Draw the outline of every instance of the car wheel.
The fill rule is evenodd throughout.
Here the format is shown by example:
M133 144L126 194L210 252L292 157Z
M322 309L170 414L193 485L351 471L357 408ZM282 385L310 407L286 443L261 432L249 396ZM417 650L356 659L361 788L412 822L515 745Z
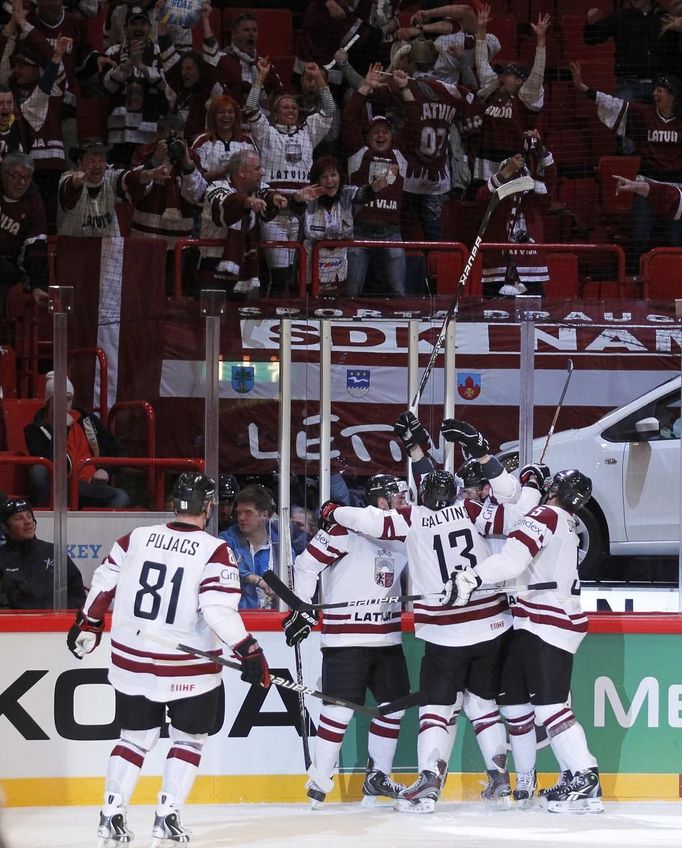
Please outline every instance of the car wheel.
M579 541L578 564L578 571L581 580L597 580L601 578L606 556L604 532L599 521L587 507L583 507L576 515Z

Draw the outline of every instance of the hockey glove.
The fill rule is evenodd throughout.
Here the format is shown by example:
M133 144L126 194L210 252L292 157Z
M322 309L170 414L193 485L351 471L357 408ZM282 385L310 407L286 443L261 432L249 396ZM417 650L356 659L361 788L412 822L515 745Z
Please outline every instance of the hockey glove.
M242 664L241 679L252 685L260 685L265 688L270 687L270 676L268 663L259 644L252 635L248 634L245 639L235 645L232 649L234 655Z
M67 637L67 646L74 656L81 660L86 654L91 653L99 645L104 626L104 620L99 620L89 619L82 611L78 611L75 621L68 632Z
M310 635L312 629L319 619L319 614L315 611L299 610L301 611L293 611L283 620L283 627L287 645L293 648Z
M459 443L470 457L478 459L489 453L490 447L489 443L483 435L471 425L463 421L455 419L445 419L442 425L441 432L447 441Z
M472 593L481 585L482 581L475 571L471 567L466 569L452 572L448 581L444 584L443 597L439 599L439 603L443 606L453 606L458 607L465 606L468 602Z
M394 426L394 434L403 441L405 447L408 451L415 446L419 446L424 449L428 446L430 439L428 432L415 415L410 411L406 411L400 415Z
M537 489L541 492L544 492L551 474L549 467L545 464L541 463L533 463L525 466L520 470L519 478L522 485Z
M335 523L334 514L335 509L341 505L333 501L329 500L322 504L320 511L320 525L323 529L327 529L327 527L322 527L322 522L324 522L328 525L332 525Z

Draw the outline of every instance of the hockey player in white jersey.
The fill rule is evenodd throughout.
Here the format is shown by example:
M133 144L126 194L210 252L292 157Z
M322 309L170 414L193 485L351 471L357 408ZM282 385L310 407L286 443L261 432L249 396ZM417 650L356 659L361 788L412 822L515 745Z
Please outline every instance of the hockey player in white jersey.
M505 742L504 729L494 700L498 687L501 657L511 626L511 615L503 589L475 600L465 612L427 600L414 603L415 636L427 642L420 672L420 688L427 693L427 706L421 707L418 746L418 780L401 793L395 808L403 812L433 812L443 785L454 738L460 693L469 690L468 716L473 722L490 780L483 797L498 795L500 781L509 782L504 762ZM484 505L470 500L458 501L454 476L447 471L434 471L424 475L419 486L421 505L404 506L387 514L370 507L363 509L324 504L323 517L362 533L384 539L405 541L413 588L416 594L438 594L451 570L473 566L491 553L482 535L493 526L505 533L516 519L539 500L539 491L530 489L510 511L497 503L495 519L484 513ZM518 495L518 483L488 452L489 446L485 438L467 423L448 418L441 430L450 441L458 441L485 469L498 501L507 500Z
M558 785L540 793L541 801L550 812L603 812L597 762L589 750L584 732L568 704L573 658L588 629L587 619L581 608L578 569L578 541L574 514L590 499L592 487L591 480L579 471L572 469L556 473L548 489L545 502L532 510L516 524L500 552L473 566L452 573L445 585L444 602L464 610L470 608L469 598L480 585L516 578L524 585L540 582L556 583L556 588L537 590L519 590L512 599L514 636L503 666L498 700L504 717L514 723L515 733L512 739L514 755L534 760L535 745L534 716L544 725L550 745L563 771Z
M183 472L172 489L176 521L138 528L117 540L93 576L92 587L67 636L67 646L78 659L94 650L100 642L105 614L115 596L112 624L109 680L116 692L116 715L122 734L112 751L108 765L103 806L97 832L102 848L110 848L133 841L133 834L127 827L126 810L148 751L157 743L168 710L171 744L167 757L152 832L154 846L190 842L191 832L182 825L179 811L193 784L207 735L215 729L223 703L221 665L173 648L159 647L155 635L220 655L225 642L242 665L242 680L255 685L269 686L269 668L258 642L247 632L237 610L241 593L237 562L227 544L203 531L218 499L214 480L196 472Z
M401 607L399 602L325 611L322 626L322 689L331 695L363 704L368 688L378 703L398 699L408 694L410 689L407 666L402 647L401 628ZM324 602L332 603L354 598L377 599L400 595L401 578L407 562L404 543L396 541L379 541L326 521L295 562L295 593L309 603L321 580ZM372 719L369 728L367 769L363 787L363 805L371 805L381 798L395 799L405 787L391 780L392 765L398 740L402 711ZM324 703L320 716L313 759L306 788L313 809L321 806L333 786L333 777L344 735L353 714L349 708ZM367 502L382 513L405 506L405 493L398 479L390 475L380 474L369 478L365 490ZM293 611L283 622L287 643L293 646L308 636L317 619L317 614Z

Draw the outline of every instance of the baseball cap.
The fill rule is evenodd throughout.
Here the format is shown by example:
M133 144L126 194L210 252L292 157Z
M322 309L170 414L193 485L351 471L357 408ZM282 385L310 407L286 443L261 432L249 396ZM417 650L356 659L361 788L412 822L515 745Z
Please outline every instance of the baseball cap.
M138 18L142 18L148 22L146 23L151 23L149 15L147 11L141 6L136 5L129 8L126 15L126 24L127 24Z
M502 64L498 73L503 74L512 74L524 80L528 79L529 73L527 68L517 63L511 63Z

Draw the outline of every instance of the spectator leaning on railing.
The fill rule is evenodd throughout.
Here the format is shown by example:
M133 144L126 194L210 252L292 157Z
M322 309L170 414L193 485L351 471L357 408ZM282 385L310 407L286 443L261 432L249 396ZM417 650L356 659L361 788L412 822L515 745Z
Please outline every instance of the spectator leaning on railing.
M570 64L574 86L595 102L599 119L620 136L626 135L634 141L634 153L641 157L639 175L667 183L679 183L682 179L682 116L680 112L682 105L682 83L674 76L660 76L655 81L653 103L628 102L591 88L583 81L580 61ZM659 218L646 197L634 195L630 220L630 237L627 251L628 273L638 274L640 256L654 246L682 247L682 222Z
M69 476L81 460L98 456L113 457L121 455L121 448L117 440L94 413L73 406L74 386L67 380L66 390L67 394L67 465ZM109 472L102 466L89 465L80 472L79 483L79 507L124 508L130 504L129 495L124 490L111 486ZM48 372L45 390L45 406L38 410L32 422L23 429L29 455L53 460L54 394L54 372ZM29 471L29 484L32 502L37 506L46 506L49 501L50 472L45 465L33 465Z

